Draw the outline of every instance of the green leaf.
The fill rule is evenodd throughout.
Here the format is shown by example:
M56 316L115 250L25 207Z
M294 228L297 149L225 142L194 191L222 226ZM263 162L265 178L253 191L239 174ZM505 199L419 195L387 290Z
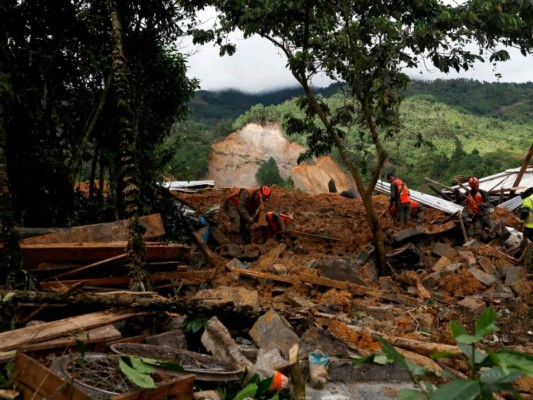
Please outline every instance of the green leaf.
M393 346L384 339L380 338L379 340L381 345L384 352L396 362L397 362L409 372L410 374L419 376L425 374L425 369L407 360L399 353L395 350ZM375 363L377 358L374 358Z
M15 295L15 292L7 292L2 299L2 302L6 303L10 301Z
M453 337L457 343L471 344L479 341L481 337L474 336L467 334L463 327L456 321L454 320L455 321L451 321L450 325Z
M273 380L274 377L272 376L262 380L258 383L258 386L257 395L261 395L266 393L270 388L272 384Z
M156 386L153 378L149 375L138 372L137 370L131 367L124 361L122 356L119 361L119 367L121 371L125 374L129 381L141 388L155 388Z
M508 374L515 371L519 371L528 376L533 378L533 356L528 354L511 351L507 351L504 350L493 353L492 351L490 355L494 361L502 370L506 374Z
M371 354L353 359L352 364L353 365L358 365L363 363L372 362L375 357L378 354Z
M243 400L247 398L254 398L255 395L258 389L258 388L257 384L253 383L249 384L240 391L237 394L233 399L234 400Z
M462 355L460 354L448 352L443 351L445 352L439 352L431 354L430 357L431 359L438 360L444 358L453 358L457 359L458 358L462 358Z
M455 380L451 382L440 387L430 398L432 400L469 400L474 399L481 394L481 387L479 382L472 380Z
M134 369L141 373L148 374L155 372L156 370L154 367L144 362L141 358L132 356L130 356L130 361Z
M480 364L487 358L488 354L483 351L476 349L473 344L468 345L470 344L457 343L458 346L469 361L474 364Z
M490 308L486 308L480 316L476 323L475 330L475 335L478 337L483 337L488 334L493 333L499 331L499 328L493 323L496 319L496 315L495 310L489 307Z
M401 389L398 394L398 400L412 400L427 399L427 396L422 392L417 390L411 389Z

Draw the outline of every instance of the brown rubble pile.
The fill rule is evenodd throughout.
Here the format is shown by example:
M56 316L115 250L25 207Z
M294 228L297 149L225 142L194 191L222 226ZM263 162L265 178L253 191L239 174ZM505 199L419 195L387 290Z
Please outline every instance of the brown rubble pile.
M209 225L194 233L194 245L165 244L158 240L165 235L159 216L146 217L147 265L155 292L140 294L127 292L127 268L124 252L125 229L114 223L105 229L85 227L66 233L53 232L24 241L25 267L33 272L46 292L32 294L1 291L0 296L12 309L17 323L40 319L49 322L0 333L0 362L16 359L16 388L26 396L37 392L46 397L66 382L73 360L60 357L77 351L73 334L82 335L90 350L101 355L123 353L172 360L194 360L181 374L162 372L157 389L148 390L149 396L160 396L161 389L181 400L192 398L192 386L213 388L201 382L228 381L239 378L244 368L263 377L279 373L291 377L290 388L298 394L307 380L323 388L326 381L360 379L364 376L383 380L383 374L346 364L341 358L331 362L327 379L308 376L317 366L309 362L311 354L359 356L381 351L378 338L383 336L411 361L421 364L438 376L444 368L461 373L461 363L438 364L427 357L434 351L458 352L448 326L452 319L471 329L478 315L489 305L497 310L500 331L491 338L495 344L530 352L531 330L529 319L532 283L530 272L496 240L486 245L473 240L465 243L459 222L438 210L426 209L424 224L403 229L394 225L387 212L388 198L375 195L374 204L386 236L386 252L391 275L379 277L372 259L373 247L361 200L345 198L335 193L312 195L275 188L264 210L294 213L295 227L280 239L245 246L229 243L225 237L229 221L222 211L206 214ZM176 199L200 213L222 204L232 189L175 194ZM55 381L42 385L25 378L20 368L54 376ZM74 398L89 398L81 383L67 384ZM498 209L498 218L516 227L517 217ZM394 379L408 381L401 371L383 366ZM125 399L134 390L129 386L122 391ZM63 367L55 360L59 359L70 367ZM217 398L214 392L203 398Z

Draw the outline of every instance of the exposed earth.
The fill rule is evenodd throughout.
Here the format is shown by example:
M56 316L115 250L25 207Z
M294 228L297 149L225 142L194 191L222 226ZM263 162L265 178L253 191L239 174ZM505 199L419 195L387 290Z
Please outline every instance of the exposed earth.
M241 187L256 186L257 182L255 176L260 165L273 157L279 169L281 177L286 180L290 177L294 183L294 188L309 193L321 193L328 192L328 181L333 178L339 192L346 190L354 186L352 178L329 156L321 157L313 163L307 163L297 164L298 156L307 149L297 144L289 142L283 135L278 124L249 124L243 128L233 133L223 140L213 145L213 150L210 155L207 179L214 179L216 187L227 187L236 186Z
M293 295L302 296L334 313L344 315L347 319L382 332L392 332L397 335L441 343L453 343L449 329L449 322L454 319L472 328L476 318L475 312L457 304L466 297L477 296L486 304L500 310L497 324L501 330L493 339L505 345L529 345L531 340L528 316L529 307L523 297L514 295L508 298L491 297L501 280L485 286L468 271L482 259L487 259L497 268L509 265L509 257L498 249L498 243L480 244L465 248L460 247L462 236L458 226L439 234L439 221L446 221L447 215L437 210L426 209L424 225L429 233L411 241L422 255L423 266L409 268L393 269L391 277L378 278L375 268L368 262L359 267L353 267L354 273L368 288L387 289L399 295L409 295L419 300L418 306L400 307L379 297L360 297L346 291L318 287L301 282L283 290L277 290L278 283L269 281L236 280L225 268L228 258L217 257L218 272L213 285L246 286L259 290L262 306L286 311L294 307L289 297ZM261 256L256 260L245 261L249 270L276 273L297 277L301 274L324 275L322 265L336 266L353 261L371 240L361 200L348 199L336 194L327 193L315 195L289 191L274 186L270 202L265 203L265 209L294 213L295 221L294 230L337 239L337 241L285 238L280 256L270 257L268 252L278 248L279 242L271 240L261 247ZM436 243L444 243L456 252L450 263L461 263L460 269L439 279L436 286L430 289L430 298L423 298L417 290L412 274L423 280L442 257L431 251ZM201 211L223 201L235 189L211 190L193 194L178 193L177 197ZM389 215L385 214L381 219L386 238L386 251L390 253L393 249L391 237L401 229L393 224ZM388 316L384 321L369 317L363 310L376 305L386 306ZM224 230L228 228L228 219L222 210L209 218ZM389 206L386 196L373 196L378 215ZM518 219L506 210L498 210L499 217L507 220L512 225L517 225ZM527 279L525 296L531 288L531 281ZM359 347L372 348L372 344L366 342ZM411 222L412 228L417 222Z

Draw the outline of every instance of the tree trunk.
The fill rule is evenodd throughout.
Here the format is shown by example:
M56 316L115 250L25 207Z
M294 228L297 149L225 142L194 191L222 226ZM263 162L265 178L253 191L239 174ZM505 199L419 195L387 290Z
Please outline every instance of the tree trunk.
M380 276L384 276L389 272L385 261L385 250L383 234L374 207L372 199L372 195L377 179L374 178L369 186L365 187L362 177L357 166L353 164L349 158L346 148L330 124L327 117L321 108L314 94L308 85L307 80L294 75L303 87L307 97L318 116L332 138L338 150L343 161L354 179L357 189L361 195L362 200L364 205L366 218L376 247L376 266ZM379 176L379 168L375 175Z
M91 116L80 145L79 145L70 165L69 177L69 181L74 182L75 176L80 165L82 160L83 154L86 148L90 138L96 126L99 117L105 105L106 99L107 99L113 76L113 72L110 72L106 80L104 88L94 112Z
M118 132L120 144L121 180L123 189L125 216L130 220L128 245L127 249L130 267L130 290L135 291L151 291L151 286L147 278L146 272L143 268L146 250L142 235L146 229L139 219L140 205L140 189L138 183L139 174L137 160L137 134L133 127L133 115L131 106L130 87L126 62L123 50L122 26L116 0L109 0L108 5L111 16L113 41L113 72L115 92L117 103Z

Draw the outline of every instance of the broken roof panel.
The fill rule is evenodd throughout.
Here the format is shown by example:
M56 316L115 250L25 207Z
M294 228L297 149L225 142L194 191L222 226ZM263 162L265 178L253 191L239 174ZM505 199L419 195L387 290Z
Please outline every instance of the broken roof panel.
M464 207L462 206L438 197L430 195L411 189L409 189L410 197L416 201L424 205L452 214L462 211ZM390 183L378 180L375 187L375 191L381 193L390 194Z
M521 168L513 168L497 174L481 178L479 178L480 185L480 189L486 191L491 191L503 189L512 189ZM529 165L519 183L518 187L525 188L533 187L533 165ZM455 189L460 189L462 188L458 185L451 187ZM517 193L519 193L524 189L517 189Z
M214 188L214 180L203 180L199 181L170 181L162 182L161 185L166 188L170 190L183 191L188 191L197 189L210 188Z

